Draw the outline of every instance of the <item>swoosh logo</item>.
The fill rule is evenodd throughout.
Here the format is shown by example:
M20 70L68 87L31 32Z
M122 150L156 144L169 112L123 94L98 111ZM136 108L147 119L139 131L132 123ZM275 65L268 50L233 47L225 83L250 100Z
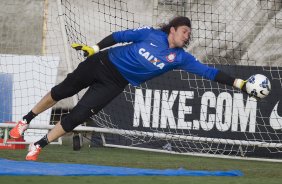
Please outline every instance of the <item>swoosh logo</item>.
M156 47L158 46L152 43L149 44L152 46Z
M264 95L263 90L261 90L260 93L261 94L265 96L265 93Z
M278 115L278 110L277 110L279 102L279 100L275 106L272 111L269 119L270 125L274 130L282 129L282 117Z

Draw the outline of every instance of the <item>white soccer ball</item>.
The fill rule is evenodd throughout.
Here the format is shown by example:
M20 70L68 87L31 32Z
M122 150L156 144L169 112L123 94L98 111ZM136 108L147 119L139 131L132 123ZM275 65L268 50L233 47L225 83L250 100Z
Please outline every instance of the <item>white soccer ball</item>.
M261 74L256 74L254 75L253 75L247 80L246 85L246 89L247 93L253 96L260 98L265 98L270 92L271 88L271 84L268 78L265 76Z

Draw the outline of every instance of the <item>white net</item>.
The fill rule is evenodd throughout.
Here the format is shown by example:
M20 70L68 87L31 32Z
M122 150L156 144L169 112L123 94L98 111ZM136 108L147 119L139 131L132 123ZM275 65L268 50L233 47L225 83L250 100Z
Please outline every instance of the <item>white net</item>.
M22 119L22 116L27 113L56 82L58 71L58 67L60 60L60 52L58 51L51 54L44 54L46 40L45 35L48 31L48 34L52 34L53 29L47 30L42 25L46 23L46 15L42 13L45 6L43 2L38 1L34 2L26 1L2 1L1 3L3 7L0 13L1 25L2 28L0 32L1 44L0 59L1 91L1 95L0 122L15 122ZM28 130L25 134L25 139L28 141L34 141L46 134L47 130ZM48 125L50 121L51 109L38 116L31 124L45 125Z
M246 1L198 1L182 0L170 1L166 0L152 1L105 1L97 0L80 3L72 1L62 1L65 13L66 28L70 42L79 42L92 44L97 42L114 31L139 27L145 25L151 25L157 28L160 23L165 23L174 16L180 15L189 17L192 21L193 39L187 51L192 53L202 62L213 65L234 76L246 78L255 73L263 73L271 79L273 85L271 96L265 101L256 102L232 88L214 83L182 71L175 71L143 84L139 87L129 86L121 96L105 109L93 118L96 126L136 131L135 135L126 135L126 139L115 137L110 142L132 146L150 147L162 149L167 149L179 152L217 153L224 154L242 155L257 150L259 146L268 147L268 152L281 152L281 113L277 108L280 100L281 76L281 64L282 4L279 0L267 1L250 0Z

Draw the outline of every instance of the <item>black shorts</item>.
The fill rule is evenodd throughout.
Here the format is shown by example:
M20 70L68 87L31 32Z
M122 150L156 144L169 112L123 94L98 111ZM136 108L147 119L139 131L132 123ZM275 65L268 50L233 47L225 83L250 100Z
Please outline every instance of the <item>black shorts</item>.
M89 57L84 61L80 63L76 69L71 73L67 75L66 79L51 89L51 94L52 98L56 101L72 96L76 94L83 89L89 87L89 88L78 103L86 107L91 108L96 114L104 107L114 98L122 92L129 82L122 76L116 68L111 62L108 58L108 51L103 51Z

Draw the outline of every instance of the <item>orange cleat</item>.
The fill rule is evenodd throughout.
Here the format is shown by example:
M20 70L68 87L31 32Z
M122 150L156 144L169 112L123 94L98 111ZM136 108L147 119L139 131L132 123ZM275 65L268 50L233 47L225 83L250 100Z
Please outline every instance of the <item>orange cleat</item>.
M10 137L16 139L22 137L22 135L24 132L28 127L28 125L26 121L24 120L20 120L22 121L19 121L15 127L10 131Z
M33 143L29 145L29 152L26 157L26 160L31 161L36 161L38 159L38 155L40 154L42 148L38 145L34 145L34 143Z

